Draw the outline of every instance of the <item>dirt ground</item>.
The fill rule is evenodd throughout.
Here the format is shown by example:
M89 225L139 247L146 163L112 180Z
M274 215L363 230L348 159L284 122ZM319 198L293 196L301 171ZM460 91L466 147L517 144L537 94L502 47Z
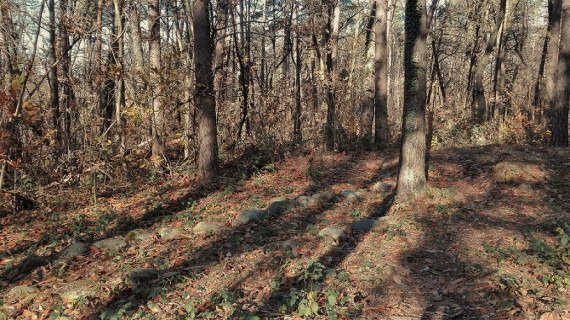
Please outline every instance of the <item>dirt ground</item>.
M196 318L277 319L570 319L569 269L570 257L570 150L527 147L489 146L439 150L432 155L429 172L430 186L426 196L411 201L394 200L398 155L373 153L294 156L260 167L246 176L228 168L219 183L206 189L182 173L161 182L132 181L127 188L98 197L96 204L88 189L44 190L41 207L0 217L0 319L192 319ZM245 208L267 209L261 219L238 223ZM273 215L268 207L286 198L296 205ZM68 257L61 253L71 244L81 243L84 250ZM112 250L96 241L111 239L116 248ZM358 222L372 222L372 228L358 228ZM315 200L300 206L302 199Z

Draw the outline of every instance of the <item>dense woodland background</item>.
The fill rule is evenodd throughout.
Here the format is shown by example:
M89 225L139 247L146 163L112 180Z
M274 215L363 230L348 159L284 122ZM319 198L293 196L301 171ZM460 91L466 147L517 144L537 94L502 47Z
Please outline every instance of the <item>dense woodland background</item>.
M405 30L405 1L162 1L6 0L1 3L0 51L3 184L10 187L73 180L86 171L101 170L111 177L119 162L128 167L152 167L161 172L176 170L180 165L204 162L202 176L215 169L218 155L224 162L254 145L258 150L290 150L294 145L310 149L346 150L397 145L401 142L402 110L405 101L404 70L410 62L404 58ZM561 41L560 34L567 38L568 1L554 0L432 1L419 9L422 14L421 82L425 76L425 130L429 146L516 143L567 145L568 90L565 86L569 72L557 61L567 61L567 42Z

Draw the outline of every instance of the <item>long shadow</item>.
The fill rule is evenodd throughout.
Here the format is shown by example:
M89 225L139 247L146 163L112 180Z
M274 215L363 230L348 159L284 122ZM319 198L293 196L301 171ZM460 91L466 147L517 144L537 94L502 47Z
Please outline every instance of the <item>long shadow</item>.
M524 235L531 232L544 235L552 235L555 227L568 219L568 212L553 211L546 221L533 221L533 217L518 218L514 221L492 216L494 212L505 206L516 212L524 212L524 205L518 204L523 200L502 192L502 188L517 185L517 180L507 183L495 182L496 188L481 196L479 209L492 214L480 214L472 209L462 209L460 214L442 218L436 212L433 217L423 218L416 221L427 231L419 245L401 255L400 265L410 270L411 281L417 285L427 306L420 319L476 319L500 317L516 317L521 315L517 309L512 309L516 313L505 313L509 309L501 310L503 302L511 303L517 308L517 298L515 292L500 289L498 284L494 286L476 286L492 275L499 275L498 270L476 258L467 258L461 255L461 249L469 249L464 243L464 237L461 233L462 227L467 227L482 231L492 229L511 231ZM459 160L455 156L436 155L432 160L461 165L464 169L464 177L476 178L487 172L496 164L508 158L509 154L494 153L492 148L481 147L456 150L462 154ZM559 205L564 206L564 198L569 196L569 170L558 165L559 161L545 161L521 159L515 161L532 164L547 164L548 169L553 173L542 183L533 184L530 188L543 188L547 185L547 198L559 200ZM471 156L467 156L469 161L464 161L463 153L473 153L474 149L480 156L475 159ZM540 253L525 249L524 254L539 258ZM450 205L462 208L470 207L463 202ZM543 157L549 156L543 152Z
M252 224L240 225L229 230L225 233L217 235L214 241L203 247L199 248L193 252L192 257L176 267L160 271L157 276L173 274L177 276L165 284L158 284L154 282L135 288L129 286L114 294L110 300L103 304L99 305L89 317L91 319L99 319L102 313L106 310L120 307L129 304L129 310L135 310L148 302L157 291L163 292L172 290L188 276L199 273L209 267L220 263L220 248L229 248L234 256L240 255L269 244L273 244L278 239L289 238L300 232L306 232L316 223L320 213L333 208L335 204L334 200L321 206L300 210L296 210L286 215L268 219ZM333 183L344 180L339 174L354 166L354 158L349 158L333 168L326 171L309 188L310 192L324 191ZM247 232L255 235L250 242L243 242L237 246L232 240L238 238L244 239ZM262 231L270 228L272 235L266 236Z
M335 246L324 255L319 258L317 263L323 266L327 269L333 269L337 267L356 249L358 245L369 232L358 232L351 236L341 238ZM273 312L278 313L277 309L287 296L291 288L302 288L304 284L305 279L299 278L292 278L280 284L258 309L260 312ZM395 193L391 193L390 195L386 196L380 204L371 209L367 217L371 219L382 217L389 211L395 200ZM323 278L317 280L321 282L325 280L324 276Z
M195 186L178 198L163 205L147 211L140 219L136 220L123 221L100 236L93 238L94 241L111 237L124 235L133 230L141 228L149 227L187 208L187 204L190 200L197 201L208 196L211 193L222 190L228 186L237 184L248 179L255 173L258 168L251 168L244 165L244 159L239 159L239 162L226 164L222 170L221 178L217 181L208 185L200 184ZM8 285L29 276L34 270L55 260L57 255L53 253L47 256L41 257L36 261L42 261L42 263L30 263L25 259L17 265L6 270L0 275L0 279ZM0 257L22 253L34 247L45 245L53 241L62 241L65 237L73 235L70 227L63 230L56 238L51 237L43 237L37 241L21 246L9 252L0 253ZM256 166L261 165L257 161ZM117 216L123 216L120 212Z

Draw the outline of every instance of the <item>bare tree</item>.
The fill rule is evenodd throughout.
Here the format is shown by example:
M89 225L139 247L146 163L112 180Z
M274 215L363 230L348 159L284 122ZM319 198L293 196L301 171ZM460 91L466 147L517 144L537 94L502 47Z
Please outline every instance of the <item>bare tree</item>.
M374 103L375 117L374 138L375 144L379 147L388 143L389 136L387 104L388 100L388 66L387 59L388 55L387 32L387 19L388 5L387 0L376 0L376 5L375 16L376 20L374 26L375 41L374 70Z
M152 95L151 99L152 103L152 155L155 160L162 156L164 149L164 121L162 77L161 52L160 19L160 0L149 0L148 5L149 50L150 60L150 85L152 89Z
M561 8L561 26L560 47L558 55L555 90L554 94L554 98L551 102L550 120L551 138L552 146L563 147L568 147L568 122L570 102L570 0L563 0Z
M213 52L211 35L210 31L209 10L210 4L208 0L194 0L193 5L193 17L194 37L195 59L194 58L196 76L194 101L196 106L196 118L198 127L197 131L198 153L198 170L200 175L204 180L209 181L216 177L218 170L218 152L217 137L216 108L214 95Z
M426 141L425 114L426 92L427 48L427 14L425 2L421 0L406 0L405 15L404 88L404 101L402 131L402 142L398 180L397 193L399 198L404 198L423 192L426 186Z

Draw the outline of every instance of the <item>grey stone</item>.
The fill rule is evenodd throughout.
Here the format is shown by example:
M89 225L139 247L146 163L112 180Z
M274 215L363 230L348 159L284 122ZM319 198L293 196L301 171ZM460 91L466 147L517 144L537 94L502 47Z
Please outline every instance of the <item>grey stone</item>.
M330 190L326 190L318 193L312 197L320 203L326 203L331 201L335 198L335 194L331 191Z
M261 210L254 208L246 208L241 211L236 218L235 222L234 220L234 225L244 224L248 223L252 221L259 221L265 218L265 212Z
M158 232L161 238L161 239L168 240L173 240L181 238L184 234L183 230L177 228L167 227L161 227Z
M342 196L349 202L355 202L361 200L363 197L363 193L359 191L345 190L344 190L339 194Z
M131 241L138 242L138 243L147 241L151 239L152 239L152 233L145 229L134 229L136 230L131 230L127 235L127 239Z
M59 258L68 259L72 259L79 256L83 256L87 253L89 249L89 245L85 243L79 242L70 245L63 249L58 255Z
M37 288L30 286L22 285L11 288L5 296L6 302L17 302L30 301L36 296L38 292Z
M126 247L128 243L124 240L120 238L107 238L109 239L104 239L96 242L95 241L94 246L102 250L112 252L117 252Z
M380 221L376 219L361 219L363 220L359 220L352 223L351 228L354 230L363 232L367 232L372 230L376 227L377 227Z
M135 269L130 272L127 276L128 281L132 284L143 284L151 282L159 278L161 273L159 271L152 269L148 269L142 268L140 269Z
M97 297L101 292L96 288L96 284L89 280L82 280L71 283L65 285L59 290L58 294L59 296L65 304L75 304L80 301L88 298L92 298Z
M193 231L195 234L200 235L209 235L214 234L220 230L221 226L220 225L216 223L211 223L202 221L200 222L194 226Z
M371 191L376 192L388 192L393 188L393 184L383 183L379 181L379 182L374 183L370 188Z
M519 187L523 190L528 192L532 192L533 191L533 187L530 184L524 183L520 184Z
M284 214L288 212L296 207L298 203L294 200L288 199L276 199L267 207L267 211L268 215L272 216L276 216Z
M318 205L319 201L316 198L302 195L304 196L298 196L296 200L299 206L303 208L310 207Z
M319 231L318 235L319 237L328 238L335 240L339 240L345 236L345 233L343 229L339 227L333 226L329 226Z

